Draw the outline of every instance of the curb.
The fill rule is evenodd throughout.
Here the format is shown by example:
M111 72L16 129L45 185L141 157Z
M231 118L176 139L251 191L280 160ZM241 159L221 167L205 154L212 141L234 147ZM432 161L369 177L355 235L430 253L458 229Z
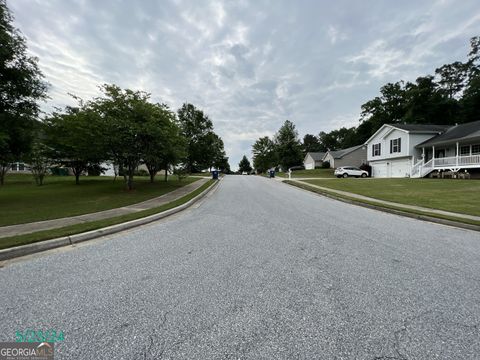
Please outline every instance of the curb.
M319 196L323 196L335 200L354 205L361 206L367 208L392 214L435 223L464 229L476 231L480 231L480 225L469 224L435 217L427 215L423 215L395 209L392 209L384 207L353 200L342 198L323 191L319 190L319 192L309 190L299 186L283 181L281 182L307 192L315 194Z
M0 261L7 260L48 250L64 246L71 245L103 236L112 234L143 225L159 220L185 210L201 199L219 185L220 179L196 196L185 203L171 209L166 210L162 212L126 222L86 232L39 242L0 250Z

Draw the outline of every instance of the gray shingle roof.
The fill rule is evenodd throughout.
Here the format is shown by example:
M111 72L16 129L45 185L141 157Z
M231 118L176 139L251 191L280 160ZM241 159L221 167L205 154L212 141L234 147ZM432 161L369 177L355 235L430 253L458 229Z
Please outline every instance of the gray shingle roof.
M444 144L453 143L459 141L473 140L477 138L480 139L480 121L473 122L457 125L449 127L446 131L424 142L417 145L416 147L420 147L433 146L437 144Z
M425 132L429 133L434 132L443 132L447 130L447 129L451 127L451 125L444 125L424 124L387 124L393 127L414 133L421 133Z
M324 152L308 152L307 155L310 155L313 159L315 161L321 161L323 158L325 154Z
M362 147L364 145L362 144L363 145L359 145L352 147L335 151L329 151L329 152L334 159L339 159L348 154Z

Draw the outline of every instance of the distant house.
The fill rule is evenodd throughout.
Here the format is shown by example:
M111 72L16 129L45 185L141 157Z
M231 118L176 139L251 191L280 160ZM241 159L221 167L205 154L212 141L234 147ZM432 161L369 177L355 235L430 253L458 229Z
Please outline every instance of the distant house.
M304 160L304 165L305 169L309 170L314 169L321 166L322 165L322 161L325 154L324 152L308 152L305 157Z
M329 151L324 155L323 161L328 161L330 164L330 168L336 168L344 166L359 166L367 162L367 153L366 149L364 145L360 145L348 148L334 151Z
M457 172L462 169L480 169L480 121L453 126L441 125L404 124L384 124L366 143L368 151L367 158L372 168L372 177L423 177L435 171L446 171Z
M10 172L15 173L31 173L30 167L26 164L22 162L15 162L10 165Z

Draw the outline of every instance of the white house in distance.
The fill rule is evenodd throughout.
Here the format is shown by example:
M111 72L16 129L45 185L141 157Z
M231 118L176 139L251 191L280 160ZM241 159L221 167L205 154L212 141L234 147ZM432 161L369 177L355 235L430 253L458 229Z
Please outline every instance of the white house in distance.
M323 152L308 152L305 157L304 160L304 166L306 170L311 170L316 168L317 167L321 167L325 153Z
M453 126L445 125L401 124L385 124L367 140L367 158L372 170L372 177L423 177L435 170L448 170L456 172L461 169L474 168L480 168L480 121Z

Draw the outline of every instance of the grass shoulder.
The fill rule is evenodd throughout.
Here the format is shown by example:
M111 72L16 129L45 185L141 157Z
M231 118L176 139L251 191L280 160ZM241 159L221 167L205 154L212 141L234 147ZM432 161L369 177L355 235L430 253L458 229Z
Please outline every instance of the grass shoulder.
M0 188L0 226L12 225L79 215L117 208L140 202L163 195L200 179L191 177L178 181L176 177L170 177L166 183L161 176L151 184L148 177L135 177L135 189L131 191L126 190L122 178L118 178L114 182L112 177L101 176L95 177L82 177L79 185L75 185L73 176L48 176L43 186L35 186L31 175L22 175L14 174L7 175L5 185Z
M433 218L435 218L461 223L478 226L480 226L480 222L474 220L439 214L434 213L426 211L419 211L411 209L407 209L403 208L380 203L375 201L370 201L347 196L330 191L310 186L305 182L297 182L286 180L284 182L290 185L294 186L313 192L333 198L341 200L345 200L351 203L362 205L364 204L373 206L376 208L383 208L393 210L400 214L411 214Z
M334 169L314 169L310 170L300 170L292 171L292 178L334 178ZM276 176L284 178L288 178L288 172L279 172L275 174Z
M181 205L192 199L214 184L216 180L210 180L190 193L181 198L158 207L138 212L102 220L95 221L74 225L27 234L10 237L0 238L0 249L23 245L51 239L80 233L90 231L125 222L138 219L165 211Z
M350 178L346 179L339 179L334 181L310 180L306 180L305 182L315 185L349 192L374 198L403 204L412 205L448 211L462 214L466 214L480 216L480 181L472 180L444 179L410 179L406 178L398 179L357 179Z

